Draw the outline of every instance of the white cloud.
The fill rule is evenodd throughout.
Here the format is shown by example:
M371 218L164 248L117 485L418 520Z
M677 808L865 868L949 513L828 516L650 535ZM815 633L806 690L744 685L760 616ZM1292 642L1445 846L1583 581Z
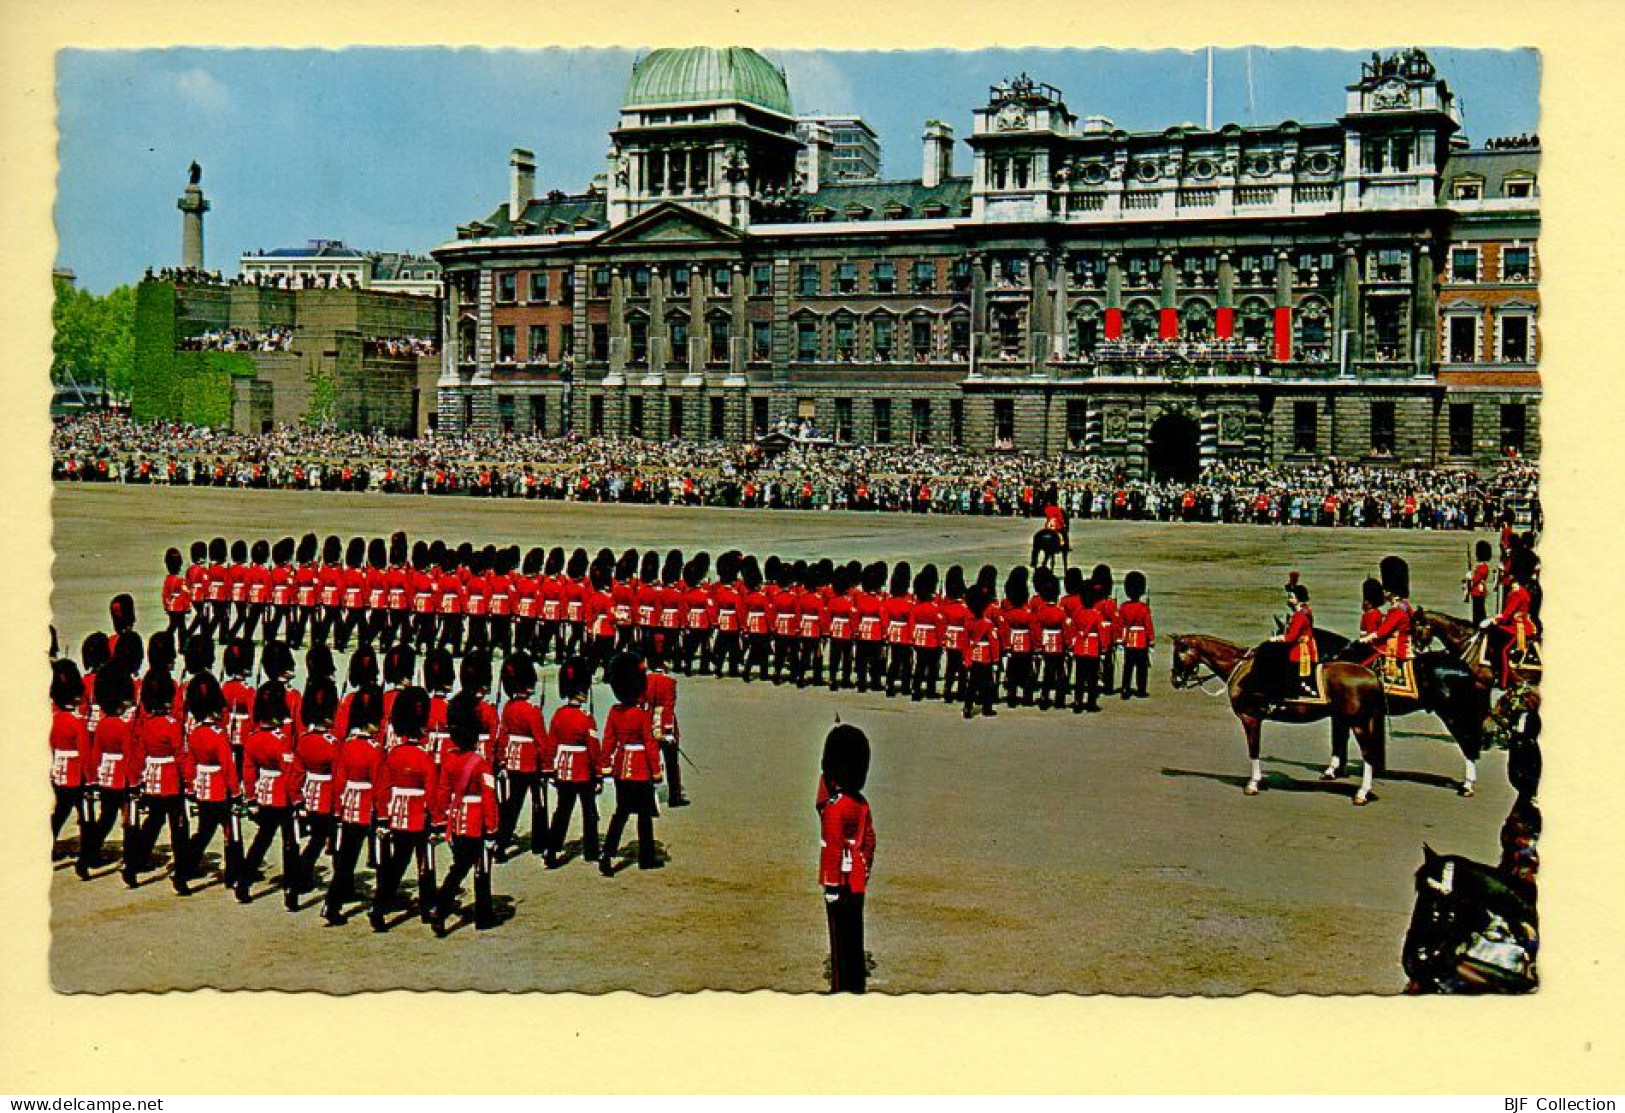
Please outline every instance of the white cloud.
M193 107L212 112L224 110L228 106L230 98L227 86L202 68L193 68L175 75L175 89Z

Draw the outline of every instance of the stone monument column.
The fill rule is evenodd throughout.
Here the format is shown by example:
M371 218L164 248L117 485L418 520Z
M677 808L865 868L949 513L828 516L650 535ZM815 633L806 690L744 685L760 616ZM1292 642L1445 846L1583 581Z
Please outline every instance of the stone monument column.
M198 270L204 269L204 215L211 207L196 179L201 175L194 173L194 180L187 185L177 203L177 208L183 213L182 230L181 267Z

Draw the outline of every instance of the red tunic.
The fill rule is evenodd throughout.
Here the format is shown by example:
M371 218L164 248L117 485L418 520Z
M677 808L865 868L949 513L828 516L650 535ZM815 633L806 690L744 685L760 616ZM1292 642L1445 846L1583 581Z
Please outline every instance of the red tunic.
M595 720L580 704L573 701L560 707L554 714L549 732L550 744L553 750L552 772L559 783L586 784L596 780L604 766Z
M1101 625L1100 614L1095 608L1079 605L1072 616L1070 643L1072 656L1083 658L1097 658L1101 656L1104 646L1101 634Z
M418 744L404 741L389 752L382 765L382 790L387 789L387 820L390 830L402 832L422 832L431 824L442 822L444 818L434 761Z
M832 597L826 607L826 624L829 636L834 640L851 641L855 637L856 629L854 614L855 609L852 597L849 593Z
M453 837L482 838L499 831L500 817L494 791L495 779L488 765L477 753L459 751L447 755L438 783L438 793L434 811L445 819L447 833Z
M334 769L334 790L340 817L346 823L368 825L383 810L382 759L381 752L371 736L366 734L353 734L340 745Z
M1118 608L1115 600L1109 596L1099 599L1095 604L1095 609L1100 616L1102 645L1103 650L1110 650L1119 640Z
M853 604L858 640L866 642L880 642L884 636L884 597L867 591L859 590L854 593Z
M541 770L540 756L547 747L547 730L542 711L529 700L516 698L508 701L501 713L502 732L505 740L502 752L502 768L509 772L531 774Z
M1004 638L1012 655L1029 655L1036 649L1032 631L1032 612L1027 606L1003 608L1001 616L1004 632Z
M710 593L704 585L697 585L690 588L683 598L685 613L684 625L688 629L701 631L710 630L715 621L715 608Z
M771 632L773 620L772 609L768 596L760 588L749 592L741 602L744 613L744 629L747 634L766 634Z
M994 665L1000 659L1001 647L998 623L985 616L980 618L970 617L965 630L965 643L960 652L964 665Z
M944 648L951 652L959 653L963 651L966 645L966 632L972 617L969 607L961 600L948 599L941 602L940 609L942 620L942 643Z
M650 718L643 708L617 705L607 714L604 735L605 749L603 771L618 781L641 782L658 782L662 777L661 755L652 734Z
M1375 632L1384 654L1397 660L1408 660L1411 656L1410 638L1411 624L1411 609L1409 604L1402 600L1396 600L1384 612L1382 621Z
M189 612L191 607L191 595L187 580L178 575L168 574L164 579L160 594L164 612L172 614L183 614Z
M716 626L720 633L737 633L742 630L744 622L744 613L740 594L735 587L725 584L717 584L712 591L712 598L716 612Z
M679 733L676 713L677 687L675 679L664 672L650 671L647 675L643 706L649 717L652 736L658 741L664 738L678 739Z
M149 797L172 797L180 795L187 778L186 757L181 721L175 716L145 714L138 720L135 729L143 759L141 782L144 794Z
M941 607L933 598L914 603L909 614L911 642L915 648L931 650L942 648L945 625Z
M187 738L188 761L190 773L190 796L199 803L219 803L235 797L239 788L236 765L225 733L215 723L206 723L194 727Z
M825 600L817 593L809 591L802 594L799 601L797 619L797 635L804 639L816 639L824 636L826 607Z
M90 751L90 737L85 718L75 711L54 708L49 738L52 757L51 779L54 786L68 788L81 787L85 783Z
M1041 600L1033 603L1030 608L1032 633L1039 652L1047 656L1059 656L1065 652L1066 616L1064 611L1056 604Z
M301 795L306 813L312 815L330 816L336 813L336 797L334 789L334 769L340 745L330 731L309 731L301 737L295 751L295 758L303 773Z
M829 887L842 887L853 893L864 893L872 867L876 841L870 808L861 796L837 793L828 798L820 810L821 846L819 873L820 884Z
M98 787L111 790L126 790L138 787L142 770L139 740L135 735L133 726L134 714L133 710L119 716L103 716L91 734L90 761L86 765Z
M1147 649L1155 642L1154 627L1149 605L1142 601L1131 600L1124 603L1119 611L1119 622L1121 629L1122 642L1127 649Z
M252 708L255 690L238 678L227 679L221 689L226 708L226 731L228 739L234 748L241 748L251 728Z
M262 807L289 808L299 799L298 766L284 729L269 730L262 727L251 733L243 745L243 779L246 793Z
M885 639L890 645L906 645L910 643L909 621L914 605L910 596L905 595L883 597L881 610L885 628Z
M1291 616L1282 635L1289 647L1289 660L1295 663L1301 663L1305 658L1312 663L1318 661L1318 652L1313 636L1313 616L1308 606L1300 606Z

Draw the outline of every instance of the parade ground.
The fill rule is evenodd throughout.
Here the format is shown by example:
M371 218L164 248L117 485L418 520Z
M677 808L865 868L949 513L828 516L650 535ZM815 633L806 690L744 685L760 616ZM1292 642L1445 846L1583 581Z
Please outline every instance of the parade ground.
M1355 631L1360 582L1389 551L1407 558L1417 605L1462 614L1460 583L1474 534L1087 521L1074 528L1074 561L1146 572L1157 635L1149 700L1108 700L1098 716L1021 708L965 722L956 706L722 679L678 678L688 809L665 810L655 829L669 859L664 869L603 876L578 857L551 873L527 853L496 868L494 888L506 922L485 933L466 925L441 941L414 918L375 936L362 915L341 928L324 925L312 894L294 915L271 892L244 908L215 882L183 900L157 871L130 891L110 865L85 883L59 862L52 880L51 981L65 993L254 988L346 992L400 988L665 993L707 990L821 992L828 951L813 803L822 738L837 716L868 731L874 751L868 790L879 841L865 919L874 993L993 992L1102 994L1399 993L1405 982L1399 959L1423 845L1493 863L1511 797L1501 750L1483 756L1477 797L1457 797L1462 758L1436 719L1419 715L1389 723L1389 773L1369 808L1351 807L1356 777L1324 785L1329 726L1264 727L1265 792L1245 797L1246 747L1226 700L1169 685L1169 635L1203 631L1250 645L1273 633L1288 571L1301 571L1322 628ZM145 635L162 626L157 600L164 549L200 538L407 533L454 542L755 552L763 556L879 559L1006 567L1026 559L1033 522L1000 518L687 509L421 497L58 484L55 491L55 622L69 654L89 631L106 628L109 597L133 592ZM50 802L41 761L37 861L48 869L44 818ZM548 667L546 712L559 703ZM610 703L603 687L594 696L600 720Z

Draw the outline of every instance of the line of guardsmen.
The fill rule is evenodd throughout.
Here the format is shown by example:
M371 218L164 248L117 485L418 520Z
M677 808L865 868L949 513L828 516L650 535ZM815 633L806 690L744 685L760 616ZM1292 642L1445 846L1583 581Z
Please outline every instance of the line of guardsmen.
M1143 573L1124 577L1125 603L1117 604L1111 568L1098 564L1091 575L1015 566L1000 585L997 568L985 564L972 583L958 564L942 575L933 563L914 571L909 563L764 560L732 550L718 556L713 579L710 554L599 551L502 548L415 541L398 532L388 540L328 537L319 552L315 535L275 542L194 542L189 568L176 548L168 550L161 600L178 645L199 634L253 641L257 630L300 649L306 638L345 652L351 642L387 649L522 652L539 661L581 655L596 674L618 649L648 652L657 638L679 672L842 688L964 703L966 717L992 711L1000 693L1008 706L1064 707L1097 712L1101 693L1145 698L1154 631Z
M201 631L188 638L179 680L173 635L159 631L143 646L129 595L113 600L114 634L90 634L82 648L84 670L67 658L52 661L50 740L54 841L71 816L79 821L78 875L85 880L105 862L104 847L115 823L123 829L118 871L132 888L151 867L155 845L167 828L172 886L189 896L218 833L223 839L222 883L242 903L252 902L267 853L279 843L283 900L290 913L316 885L319 858L331 860L322 914L330 924L343 924L359 899L355 876L363 851L376 871L368 918L375 931L387 931L407 867L416 864L416 911L440 935L459 904L462 884L473 873L475 928L495 926L490 867L511 854L525 803L531 805L529 847L551 870L566 863L566 837L577 806L583 814L582 856L613 876L622 829L636 818L640 868L659 868L653 833L657 785L671 772L667 806L682 806L675 680L663 670L664 639L652 639L650 657L617 652L605 668L615 700L600 731L591 707L592 669L583 657L567 657L557 675L561 705L546 720L532 659L517 650L504 659L500 681L506 701L494 702L491 658L476 648L457 664L445 648L435 648L421 662L411 645L396 644L380 658L364 643L351 657L342 691L328 646L309 649L303 689L294 688L295 656L284 641L268 640L262 649L255 687L255 644L239 638L226 644L217 680L213 639ZM597 801L607 779L615 783L615 810L600 846ZM450 870L437 882L434 850L443 842L451 854Z

